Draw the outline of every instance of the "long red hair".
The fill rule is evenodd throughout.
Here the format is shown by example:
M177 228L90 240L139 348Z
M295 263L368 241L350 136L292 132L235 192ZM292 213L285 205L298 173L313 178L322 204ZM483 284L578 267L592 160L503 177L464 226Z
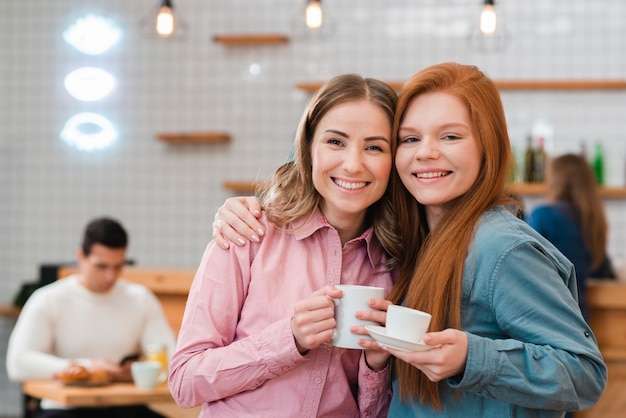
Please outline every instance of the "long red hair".
M402 264L399 278L390 296L391 301L432 313L431 331L449 328L461 329L461 297L463 268L476 223L483 213L496 205L512 203L510 195L505 189L505 183L511 160L511 151L504 111L498 91L493 81L475 67L456 63L446 63L431 66L417 73L405 83L400 92L394 124L394 135L397 135L407 107L415 97L428 92L441 91L459 98L467 107L472 125L473 133L478 142L482 157L480 175L468 191L449 204L449 208L433 230L429 230L424 208L402 185L395 171L392 180L394 206L399 222L401 239L405 246L406 255ZM432 382L415 367L398 360L396 364L401 399L418 398L423 403L429 403L437 409L441 408L438 383Z

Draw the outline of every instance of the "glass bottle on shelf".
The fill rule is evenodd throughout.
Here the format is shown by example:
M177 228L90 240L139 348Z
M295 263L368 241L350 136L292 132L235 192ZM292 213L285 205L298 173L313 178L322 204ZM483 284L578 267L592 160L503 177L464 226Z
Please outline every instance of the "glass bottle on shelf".
M519 167L517 162L518 152L515 144L511 143L511 148L512 156L509 169L508 168L507 183L511 184L515 183L519 181Z
M534 182L544 182L545 176L545 170L547 162L547 154L544 147L544 137L538 137L537 142L537 147L534 152Z
M534 181L535 166L534 163L534 152L532 144L532 137L529 135L527 138L527 144L524 155L524 175L523 179L525 183L533 183Z
M594 147L593 168L594 174L595 172L596 180L598 185L604 185L604 156L602 144L598 142Z

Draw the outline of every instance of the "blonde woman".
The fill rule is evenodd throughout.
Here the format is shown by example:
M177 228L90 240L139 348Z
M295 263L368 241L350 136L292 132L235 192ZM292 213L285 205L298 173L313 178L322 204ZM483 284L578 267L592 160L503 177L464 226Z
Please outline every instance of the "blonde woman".
M391 131L397 95L394 90L383 82L354 75L344 75L332 79L317 92L303 114L295 141L295 159L278 169L271 183L262 195L264 212L259 220L266 233L263 241L245 247L233 246L226 252L213 241L208 245L192 285L170 370L169 386L175 400L184 407L203 405L200 417L331 417L386 416L390 398L390 370L387 354L375 345L364 346L368 351L333 347L331 341L335 324L332 298L341 297L341 290L333 289L336 284L354 284L384 287L387 295L392 286L393 248L398 240L393 237L394 225L387 192L396 143Z

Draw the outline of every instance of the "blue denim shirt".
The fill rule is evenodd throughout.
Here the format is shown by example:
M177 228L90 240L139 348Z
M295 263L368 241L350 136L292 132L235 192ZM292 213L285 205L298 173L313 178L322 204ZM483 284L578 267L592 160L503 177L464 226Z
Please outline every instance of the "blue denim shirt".
M420 402L401 404L397 383L394 379L394 393L388 417L479 417L483 418L522 417L563 417L563 411L584 409L591 406L599 399L606 385L607 370L600 353L594 335L582 316L577 301L576 280L572 264L551 244L524 222L501 206L486 212L480 219L464 266L461 314L462 326L468 337L468 351L465 372L461 375L441 382L440 391L443 407L441 413Z

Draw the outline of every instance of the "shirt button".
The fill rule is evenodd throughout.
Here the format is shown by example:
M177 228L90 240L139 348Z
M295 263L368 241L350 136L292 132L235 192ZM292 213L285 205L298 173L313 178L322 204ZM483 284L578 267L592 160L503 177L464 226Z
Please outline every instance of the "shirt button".
M286 372L291 368L288 366L283 366L282 369L285 373Z
M590 333L587 331L584 332L585 337L588 337L586 338L590 337Z
M322 380L320 377L316 377L315 379L315 383L319 384L323 381Z

